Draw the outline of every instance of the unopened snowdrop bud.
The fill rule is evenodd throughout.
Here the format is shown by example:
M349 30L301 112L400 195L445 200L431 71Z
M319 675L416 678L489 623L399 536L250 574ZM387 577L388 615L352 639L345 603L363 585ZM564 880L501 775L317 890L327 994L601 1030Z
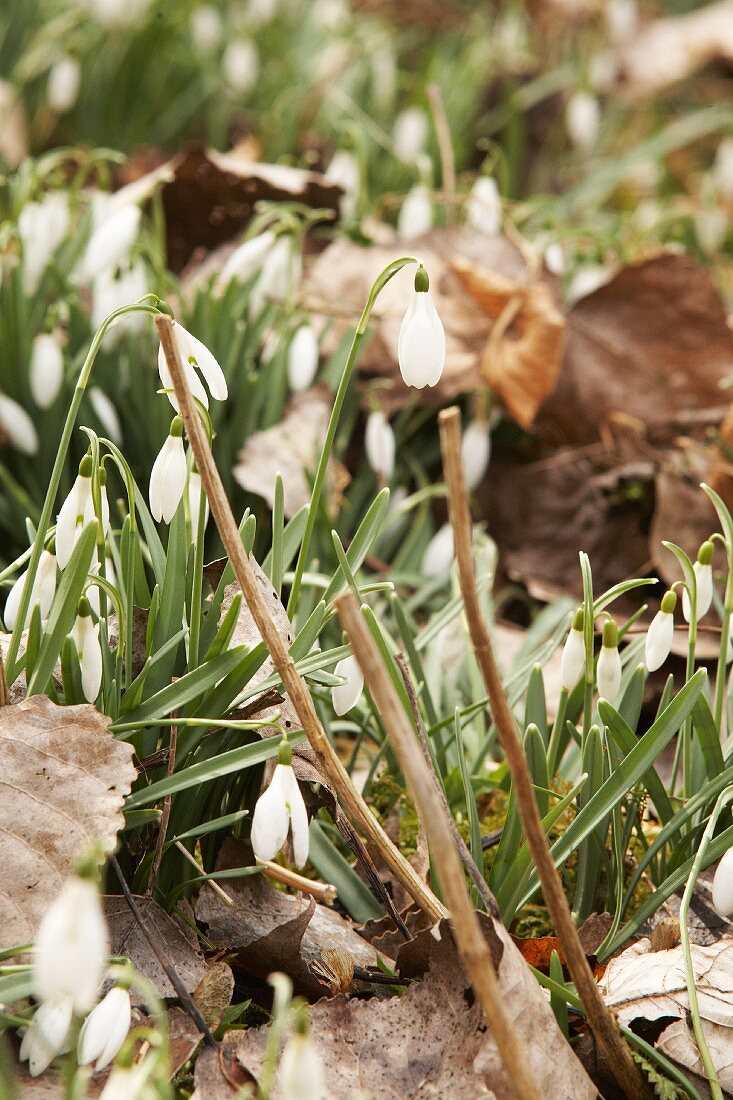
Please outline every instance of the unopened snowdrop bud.
M183 422L180 416L175 416L171 423L169 434L155 461L151 472L149 494L151 513L154 519L169 524L173 518L182 499L186 483L187 466L182 436L183 430Z
M713 598L713 586L712 563L714 548L712 541L708 540L701 545L698 552L697 559L693 567L697 583L696 606L696 618L698 622L709 611ZM690 623L691 611L689 594L686 587L683 591L682 604L683 615L686 622Z
M117 411L113 403L104 391L98 387L90 387L87 393L91 406L103 429L111 441L119 445L122 440L122 429Z
M597 140L600 127L600 106L598 100L592 93L584 91L577 91L569 99L566 106L565 121L567 133L573 145L581 151L587 151L594 146Z
M395 121L393 135L396 150L399 157L404 163L411 164L415 162L423 151L428 135L428 120L424 111L416 107L412 107L400 112Z
M433 208L428 187L423 184L417 184L408 194L403 203L398 216L397 227L397 232L400 238L407 240L418 237L426 233L431 229L433 220Z
M67 994L62 994L42 1002L37 1009L31 1022L25 1033L21 1044L19 1057L21 1061L28 1060L30 1076L36 1077L45 1071L55 1057L65 1049L72 1021L74 1006L73 998Z
M91 604L85 596L79 602L77 615L71 634L80 664L83 695L89 703L97 699L101 687L103 666L99 635L99 626L93 622Z
M360 191L361 175L358 161L354 153L347 150L339 150L334 155L325 173L325 178L340 187L343 192L340 202L340 211L341 219L345 222L353 222L356 214Z
M24 629L27 627L33 610L37 604L40 608L41 620L45 621L48 617L56 588L57 563L55 555L45 549L41 555L35 577ZM27 575L27 569L17 578L10 591L5 605L4 618L6 629L13 630L17 621L17 615Z
M309 388L313 381L318 368L319 358L318 340L314 328L309 324L304 324L297 329L293 336L288 349L287 365L288 379L291 390L295 393L301 392Z
M33 968L35 991L44 1003L66 996L71 999L74 1011L78 1013L88 1012L94 1004L103 978L109 952L109 941L98 888L92 881L75 875L66 880L59 894L46 911L38 930Z
M70 110L77 101L80 86L81 74L80 64L76 58L65 56L55 62L49 73L47 89L48 103L52 110L60 114Z
M259 75L259 57L254 43L245 39L231 41L226 48L222 60L222 65L226 79L232 90L241 94L245 94L253 88Z
M173 321L173 336L189 387L194 397L208 409L208 394L197 372L201 372L209 388L212 397L217 400L225 400L228 395L228 387L220 365L208 348L181 325ZM163 349L161 344L158 354L158 373L173 409L179 412L178 402L173 391L173 384Z
M669 655L674 637L674 612L677 602L677 594L672 590L668 590L662 600L661 606L651 623L648 630L645 645L645 662L648 670L652 672L660 668Z
M332 688L332 705L337 716L342 716L354 707L360 698L363 691L364 683L363 673L355 656L351 655L340 660L334 668L334 675L343 678L345 682Z
M78 1061L81 1066L95 1062L95 1072L99 1072L111 1062L119 1051L129 1031L132 1017L130 995L128 989L117 986L111 989L100 1003L96 1005L83 1024L78 1041Z
M218 10L211 5L205 4L194 9L191 16L190 25L192 41L197 50L203 53L208 53L214 50L220 43L223 33L223 25L222 18Z
M296 1025L297 1030L288 1041L283 1051L278 1069L278 1079L283 1100L321 1100L325 1094L325 1080L323 1063L307 1031L307 1023L303 1015Z
M463 434L461 452L465 483L468 490L472 491L480 484L487 469L490 460L491 446L491 439L489 426L484 420L476 419L470 423Z
M93 463L90 455L86 455L80 463L78 475L69 494L64 502L58 515L56 534L56 552L59 568L64 570L70 559L76 542L84 526L94 518L94 508L92 494L92 479Z
M383 411L375 409L368 417L365 430L365 448L368 462L382 483L389 482L394 469L395 451L395 440L394 433Z
M217 288L222 289L232 281L244 284L250 281L260 270L265 260L275 243L276 237L272 230L267 230L245 241L234 250L225 263L217 280Z
M0 393L0 441L9 443L17 450L27 455L35 455L38 450L38 437L33 421L24 408L17 402L6 395Z
M495 236L500 232L502 215L502 202L496 182L493 177L481 176L474 182L466 204L466 215L468 225L488 236Z
M599 695L612 703L616 700L620 689L622 670L620 657L618 649L618 629L614 621L608 621L604 624L602 638L602 645L597 664L597 683Z
M418 388L436 385L442 374L445 361L445 332L429 290L429 279L425 268L420 266L415 276L414 293L402 323L398 343L398 358L402 377L406 384Z
M103 272L113 270L128 258L129 253L138 235L141 217L140 208L132 203L121 207L103 219L97 228L93 231L78 269L80 279L84 282L90 282Z
M561 680L563 688L569 692L574 688L584 673L586 660L586 655L584 635L584 610L579 608L575 615L572 627L569 633L564 646L561 659Z
M293 853L296 866L302 867L307 860L309 847L308 818L306 807L292 765L292 751L286 740L279 748L278 759L270 784L257 801L252 819L251 842L255 855L259 860L270 861L282 849L290 829L292 833Z
M449 571L454 559L454 537L451 523L446 523L433 535L424 552L421 564L421 571L426 576L442 577L446 575Z
M63 379L63 354L57 333L40 333L34 338L31 355L29 383L33 400L39 408L47 408L52 405L59 393Z
M729 848L724 854L717 867L712 884L712 900L715 908L721 916L726 917L733 915L733 848Z

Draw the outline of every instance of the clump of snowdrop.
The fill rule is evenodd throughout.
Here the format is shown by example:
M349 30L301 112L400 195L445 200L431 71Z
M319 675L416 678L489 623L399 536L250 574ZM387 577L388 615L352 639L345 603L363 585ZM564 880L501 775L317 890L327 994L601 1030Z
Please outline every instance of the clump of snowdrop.
M361 183L361 174L357 157L352 151L344 149L335 153L325 173L325 178L330 182L339 186L343 192L340 202L340 215L343 222L350 223L355 220L359 199Z
M91 703L95 702L100 692L103 669L102 655L99 636L99 624L93 621L90 600L85 596L80 599L76 618L71 635L79 662L81 673L81 685L85 699Z
M42 622L47 620L56 590L57 570L56 557L52 551L44 549L40 557L37 571L33 584L30 601L23 629L27 627L35 606L39 605ZM20 603L27 576L27 569L18 576L9 592L4 611L4 618L6 629L11 632L16 625Z
M334 675L343 678L344 683L332 687L332 705L337 716L341 717L354 707L360 698L364 687L364 676L358 661L354 655L349 655L338 662L334 669Z
M298 326L292 338L288 349L287 364L288 381L292 392L296 393L304 391L310 387L315 377L318 368L319 358L318 338L312 325L308 323Z
M596 143L600 128L600 107L598 99L590 92L581 90L573 93L567 102L565 114L565 123L567 132L571 142L579 151L588 152Z
M23 206L18 219L18 229L23 251L23 279L25 292L31 296L36 290L54 254L67 235L70 227L70 212L68 195L63 192L48 192L40 201L28 202Z
M183 422L180 416L175 416L171 422L169 434L153 465L150 478L149 497L151 514L155 520L169 524L173 518L183 497L187 475L187 464L182 437L183 431Z
M262 861L270 861L282 848L290 831L292 835L293 853L296 866L303 867L308 858L309 840L307 810L292 765L292 750L287 741L283 741L278 752L278 761L270 784L257 801L252 819L251 841L255 856Z
M426 233L432 228L433 220L433 208L430 190L426 184L420 182L412 188L407 195L400 209L397 222L397 232L399 237L404 240L410 240Z
M569 692L573 690L585 671L586 655L584 632L584 610L580 607L575 614L572 626L564 645L561 660L561 682L564 689Z
M712 562L714 551L713 541L708 540L700 546L696 560L693 566L696 579L696 622L700 620L708 611L712 605L713 595L713 585ZM691 602L689 593L686 586L683 590L682 603L682 610L685 621L689 623L691 618Z
M603 626L601 651L598 658L597 667L597 683L599 695L613 704L616 700L620 689L622 673L621 661L618 649L618 629L615 622L609 620Z
M238 94L245 94L253 88L259 75L259 59L256 47L250 39L235 39L227 45L222 60L222 65L225 77L231 89Z
M444 577L449 571L454 559L454 537L451 523L446 523L433 535L424 552L421 564L421 571L425 576Z
M8 442L16 449L26 455L35 455L38 450L38 435L33 421L26 411L18 402L4 394L0 394L0 441Z
M488 467L491 453L491 438L489 425L483 418L477 418L470 423L463 434L461 452L463 469L466 486L469 491L476 489L481 482Z
M49 73L47 88L47 97L49 105L53 111L59 114L69 111L75 104L78 97L81 79L81 68L78 60L67 55L58 59L53 65Z
M652 672L660 668L667 659L671 650L674 636L674 613L677 602L677 594L672 590L668 590L662 599L660 608L649 627L646 638L645 647L645 662L648 670Z
M97 1073L111 1063L121 1048L130 1028L132 1017L131 1003L129 990L123 986L117 985L111 989L86 1018L79 1035L77 1053L79 1065L94 1063L94 1069Z
M63 380L63 355L59 331L51 333L40 333L34 338L31 351L29 382L32 397L38 408L48 408L53 404L60 391Z
M402 111L397 117L394 124L393 137L395 148L398 156L405 164L413 164L423 152L428 136L428 120L424 111L416 107L411 107Z
M496 182L492 176L480 176L474 183L466 203L466 219L469 226L488 236L496 236L501 229L502 209L502 200Z
M415 276L414 292L401 326L398 343L398 357L401 374L406 384L418 388L436 385L442 374L445 361L445 332L429 290L429 279L425 268L420 266Z
M395 452L396 447L394 432L382 409L376 409L368 415L365 431L365 449L368 462L381 482L386 484L390 479L394 470Z
M278 1069L278 1080L283 1100L321 1100L325 1092L325 1079L323 1063L309 1035L307 1020L303 1012L296 1017L295 1029L284 1048Z
M181 325L173 321L173 338L182 363L187 382L193 396L205 407L209 406L208 394L197 372L200 372L207 384L212 397L217 400L224 401L228 395L227 383L220 365L208 348ZM158 371L161 382L174 409L179 412L178 402L173 389L173 385L162 344L158 353Z

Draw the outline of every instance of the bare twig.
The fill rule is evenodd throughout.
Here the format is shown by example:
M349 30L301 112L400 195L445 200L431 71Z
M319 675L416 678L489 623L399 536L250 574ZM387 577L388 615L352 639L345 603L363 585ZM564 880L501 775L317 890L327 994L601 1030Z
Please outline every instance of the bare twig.
M189 441L208 501L227 555L254 620L307 736L322 774L353 823L380 853L382 859L419 907L436 920L446 915L445 908L426 886L412 867L386 835L355 788L324 731L307 687L300 675L263 598L248 557L245 551L198 413L188 387L174 340L171 319L163 315L156 317L156 325Z
M481 613L473 559L471 520L461 461L461 430L460 411L454 407L439 413L440 436L451 523L454 531L455 551L466 617L476 658L483 677L495 725L511 774L518 810L531 855L537 869L546 903L572 979L583 1002L590 1027L607 1057L619 1084L629 1097L648 1097L648 1089L627 1045L620 1034L616 1019L604 1003L590 969L577 932L559 874L555 868L541 820L517 728L497 667L490 637Z
M231 897L214 879L209 878L207 881L212 890L230 907L235 907L235 903ZM184 857L200 874L202 870L195 857L180 841L176 840L173 844Z
M443 191L445 196L445 213L448 224L455 224L456 184L455 161L449 124L439 84L432 83L427 86L427 95L433 117L441 162L441 174Z
M419 817L426 832L442 888L450 909L450 918L458 949L469 979L497 1045L509 1080L521 1100L539 1100L540 1093L504 1007L503 997L489 949L468 893L463 870L443 806L437 795L433 778L420 750L406 714L362 615L355 594L346 589L334 600L342 625L348 636L401 768L410 788Z
M303 894L311 896L321 903L326 904L332 904L338 894L335 885L309 879L273 862L262 860L258 858L257 863L264 868L264 872L266 876Z
M395 906L394 901L385 884L382 880L372 859L365 845L341 810L337 808L334 815L335 824L349 847L357 862L357 866L361 871L372 894L375 898L386 910L405 940L409 940L411 936L408 928Z
M152 896L163 854L170 815L172 796L168 794L164 799L157 837L155 850L151 866L146 893L147 896ZM176 714L172 714L169 740L167 766L167 774L169 778L175 770L177 742L177 727L175 723Z

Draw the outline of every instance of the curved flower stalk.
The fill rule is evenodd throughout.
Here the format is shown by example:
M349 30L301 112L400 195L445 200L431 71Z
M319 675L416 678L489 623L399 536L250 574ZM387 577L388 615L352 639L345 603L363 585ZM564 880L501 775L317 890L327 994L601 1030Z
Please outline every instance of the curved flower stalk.
M343 716L356 705L362 694L364 686L364 676L358 661L354 655L349 655L338 662L334 669L334 675L343 678L345 682L332 688L332 705L337 716Z
M296 866L303 867L308 858L309 840L307 810L292 765L292 749L285 740L281 745L278 754L278 761L270 784L257 801L252 819L251 842L255 855L259 860L270 861L281 850L287 838L288 832L292 831L293 853Z
M27 629L33 609L37 604L40 608L41 620L43 623L48 617L56 590L57 570L56 556L50 550L44 550L39 561L39 566L33 585L29 604L22 629ZM19 575L8 594L3 615L6 629L13 630L17 621L18 611L27 575L27 570Z
M193 395L205 408L209 407L208 394L196 370L201 372L208 386L212 397L220 401L226 400L228 395L227 383L220 365L208 348L181 325L173 321L173 335L189 386ZM161 381L170 402L174 409L179 412L178 403L174 393L170 374L162 347L160 345L158 355L158 370Z
M155 461L151 472L149 497L151 513L154 519L169 524L173 518L183 497L188 471L182 436L183 430L183 422L180 416L175 416L171 422L169 434Z
M677 602L677 594L672 590L668 590L662 600L660 609L655 616L648 630L645 645L645 661L647 668L651 673L661 667L667 659L671 650L674 636L674 612Z
M406 384L418 388L436 385L441 377L445 361L445 332L429 290L429 277L421 265L415 275L414 292L401 326L398 344L398 357L401 374Z

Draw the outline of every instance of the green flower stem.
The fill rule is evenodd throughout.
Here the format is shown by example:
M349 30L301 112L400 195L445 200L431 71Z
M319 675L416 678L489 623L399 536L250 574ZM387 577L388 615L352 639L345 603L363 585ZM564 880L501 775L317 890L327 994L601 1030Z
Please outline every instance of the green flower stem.
M715 725L722 740L723 734L723 721L727 682L728 652L730 637L731 616L733 612L733 562L729 562L728 573L721 626L721 633L719 654L716 673L714 711Z
M188 663L189 670L196 668L199 662L199 646L201 625L202 591L204 559L204 548L207 501L202 487L200 496L195 541L190 617Z
M551 781L557 769L560 745L563 734L569 694L567 689L563 687L558 702L557 710L548 745L547 757L548 775Z
M595 679L594 652L594 635L595 613L593 594L592 576L589 557L581 551L580 558L583 586L584 604L583 602L584 615L583 630L585 654L583 721L581 746L583 749L592 723Z

